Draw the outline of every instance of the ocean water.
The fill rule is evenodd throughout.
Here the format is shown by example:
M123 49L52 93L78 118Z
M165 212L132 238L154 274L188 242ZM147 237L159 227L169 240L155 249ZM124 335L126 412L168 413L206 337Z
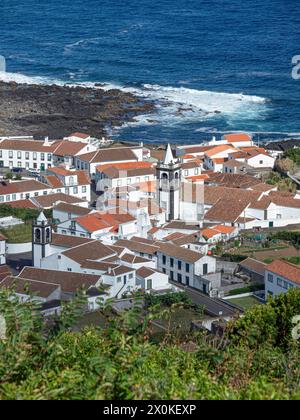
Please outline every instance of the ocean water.
M195 142L215 136L219 137L225 132L243 130L254 133L255 137L261 139L292 137L300 138L300 80L292 79L292 57L300 54L300 9L297 0L122 0L0 0L0 55L6 56L8 73L0 75L0 79L44 83L81 83L90 86L96 83L104 83L106 88L117 87L157 102L157 110L154 114L137 117L136 121L110 133L113 137L150 142Z

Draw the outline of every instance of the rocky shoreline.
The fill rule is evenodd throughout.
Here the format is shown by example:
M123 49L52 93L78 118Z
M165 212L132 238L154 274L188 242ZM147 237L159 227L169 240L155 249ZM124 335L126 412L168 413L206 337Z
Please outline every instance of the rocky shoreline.
M84 132L99 138L106 136L108 128L118 127L127 122L133 121L136 115L149 114L154 111L155 107L154 103L116 89L105 91L100 86L96 89L79 86L36 85L20 84L12 82L8 83L0 81L0 136L33 136L37 138L48 136L52 139L60 138L74 132Z

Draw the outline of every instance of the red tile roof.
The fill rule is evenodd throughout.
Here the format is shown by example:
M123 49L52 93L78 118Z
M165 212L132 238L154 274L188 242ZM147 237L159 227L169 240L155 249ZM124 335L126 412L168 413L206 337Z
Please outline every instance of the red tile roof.
M242 142L251 141L251 137L248 134L244 133L235 133L233 134L228 134L224 135L224 139L227 140L228 143Z
M293 264L283 260L275 260L266 267L267 270L270 271L275 274L283 277L286 279L298 284L300 284L300 266L296 265Z
M96 213L92 213L88 215L77 218L75 220L78 224L91 233L99 230L111 228L119 226L121 224L133 221L135 220L131 215L127 214L113 214L115 215L107 214L101 214L98 212Z
M17 193L24 193L33 191L48 190L51 188L47 185L35 180L23 180L25 181L9 182L4 181L0 182L0 195L12 194Z

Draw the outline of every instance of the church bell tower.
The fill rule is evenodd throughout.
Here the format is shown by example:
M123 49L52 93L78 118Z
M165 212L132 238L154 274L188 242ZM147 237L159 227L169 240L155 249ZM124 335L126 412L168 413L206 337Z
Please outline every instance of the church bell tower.
M41 267L41 263L42 259L50 255L51 254L50 250L52 238L52 229L51 225L42 211L39 216L33 225L32 230L32 241L33 247L32 252L33 266L39 268Z
M170 144L168 144L165 154L163 162L159 162L156 169L157 173L158 194L157 194L159 206L166 210L166 215L167 221L177 220L180 219L181 184L182 171L181 164L181 160L174 157Z

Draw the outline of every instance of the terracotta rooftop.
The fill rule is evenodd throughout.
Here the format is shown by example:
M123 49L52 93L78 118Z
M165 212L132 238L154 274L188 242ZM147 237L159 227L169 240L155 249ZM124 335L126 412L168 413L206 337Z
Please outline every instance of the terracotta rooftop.
M63 252L63 255L81 264L85 261L89 260L94 261L100 261L106 259L106 258L115 256L116 252L114 250L98 241L99 240L94 240L75 247L67 250Z
M60 285L62 291L68 293L75 293L78 289L82 288L87 289L92 286L95 286L99 279L99 275L92 275L80 273L61 271L42 269L30 267L25 267L19 275L18 278L28 280L32 280L45 283L50 283Z
M14 208L23 208L32 209L36 209L40 206L34 204L30 199L25 199L23 200L13 201L9 202L9 205Z
M91 213L87 215L76 218L75 221L86 230L91 233L99 230L106 229L110 227L114 227L124 223L131 222L135 220L131 215L127 213L123 214L113 214L94 212L96 213Z
M293 264L283 260L276 260L271 263L272 264L267 265L266 269L279 276L281 276L286 279L295 283L300 284L300 266L296 265Z
M70 249L87 243L93 242L95 241L91 239L78 237L74 236L64 235L53 233L52 236L52 240L51 245L54 246Z
M194 263L198 261L199 259L203 257L203 255L199 253L186 248L183 248L179 246L168 243L161 243L160 246L160 252L170 257L172 257L183 261L189 263Z
M44 281L34 281L29 278L24 279L19 277L7 277L1 281L0 286L1 289L10 289L17 293L26 295L30 294L41 297L46 299L47 298L58 289L61 287L55 282L55 284Z
M88 134L77 132L70 134L69 137L75 137L83 139L86 139L90 137L90 135Z
M99 163L112 162L135 161L139 161L133 151L129 148L124 147L122 148L117 148L103 149L93 152L85 154L80 155L77 159L91 163Z
M84 215L88 215L91 211L91 209L84 207L79 206L63 202L60 202L54 206L54 210L57 210L63 212L69 213L73 215L84 216Z
M87 202L77 197L69 195L62 193L56 193L54 194L50 194L36 197L32 198L32 201L42 208L49 208L53 207L54 204L58 202L62 202L70 204L74 204L85 203Z
M232 223L236 221L242 214L249 204L249 199L241 197L234 199L228 196L229 197L219 199L216 204L207 211L204 217L206 221L211 221L228 222Z
M256 260L252 258L248 258L239 263L240 267L242 267L259 274L262 275L264 275L267 264L264 263L260 261Z
M249 142L251 141L251 137L248 134L244 133L235 133L233 134L226 134L225 133L224 138L228 143L245 142Z
M22 181L12 182L1 181L0 184L0 195L4 195L18 193L23 193L35 191L39 191L43 190L47 191L51 188L49 186L38 181L34 180L26 180Z

